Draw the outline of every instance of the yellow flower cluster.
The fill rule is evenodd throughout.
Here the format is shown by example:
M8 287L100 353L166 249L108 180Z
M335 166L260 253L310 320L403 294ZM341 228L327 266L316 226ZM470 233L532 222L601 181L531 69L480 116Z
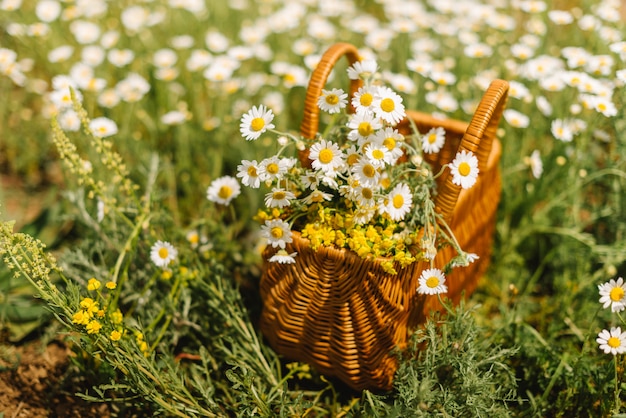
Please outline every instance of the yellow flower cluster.
M112 329L109 334L110 341L119 341L124 333L121 325L123 321L123 316L118 308L107 314L106 310L101 307L101 303L103 300L102 296L98 291L102 286L101 282L95 278L91 278L88 282L87 287L88 291L93 292L98 292L96 297L100 300L95 300L91 297L82 298L79 303L79 308L72 317L72 323L83 326L87 334L99 334L104 327ZM107 289L112 290L116 288L116 282L108 282L104 285Z
M331 214L328 208L318 210L319 218L314 222L307 223L302 230L302 237L309 239L312 250L316 250L321 246L336 246L340 248L348 248L363 258L374 258L379 257L388 258L382 264L385 271L391 274L398 274L394 266L398 262L402 268L422 258L412 253L406 243L415 241L416 233L411 233L404 239L398 239L396 232L399 228L395 222L389 221L386 225L354 224L348 217L336 212Z
M135 332L136 342L139 348L142 352L146 358L149 354L149 347L147 343L144 339L144 337L143 333L142 333L138 331Z

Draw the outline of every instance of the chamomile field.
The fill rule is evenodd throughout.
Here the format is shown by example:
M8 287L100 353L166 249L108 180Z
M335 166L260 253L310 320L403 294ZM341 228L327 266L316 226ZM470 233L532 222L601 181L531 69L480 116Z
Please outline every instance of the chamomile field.
M0 383L20 377L20 347L64 347L70 358L52 387L9 397L0 402L0 416L55 416L32 399L71 399L99 416L257 416L618 417L626 414L626 282L626 89L626 6L620 1L462 0L0 0Z

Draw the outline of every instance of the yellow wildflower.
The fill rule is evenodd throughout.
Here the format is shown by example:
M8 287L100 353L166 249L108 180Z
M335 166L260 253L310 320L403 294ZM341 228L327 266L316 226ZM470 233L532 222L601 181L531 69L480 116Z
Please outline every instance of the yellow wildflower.
M97 334L103 326L96 320L92 320L86 325L86 329L88 334Z
M110 314L110 318L112 323L116 324L120 324L122 322L123 318L123 316L119 309L114 312Z
M386 260L382 262L381 265L384 271L390 274L397 274L397 271L395 270L393 261L389 260Z
M108 281L105 286L108 288L106 289L112 290L116 288L117 286L115 282L111 281Z
M332 245L334 243L335 239L335 231L329 227L325 227L321 229L320 234L320 238L321 240L323 245L328 246Z
M73 315L72 320L73 323L81 325L85 325L89 322L90 318L90 317L85 311L81 309Z
M91 298L83 298L80 302L80 306L85 312L91 316L99 310L98 303L99 302L95 301Z
M98 280L94 278L90 278L88 282L87 289L90 291L98 290L101 286L101 282Z
M121 339L122 335L122 333L121 332L117 330L113 330L110 334L109 338L110 338L111 341L118 341Z

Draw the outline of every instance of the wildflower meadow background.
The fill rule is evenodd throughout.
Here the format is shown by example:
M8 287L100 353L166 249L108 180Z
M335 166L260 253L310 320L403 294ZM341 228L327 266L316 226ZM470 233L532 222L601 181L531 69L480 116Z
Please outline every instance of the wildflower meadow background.
M621 416L625 413L626 291L626 116L623 111L626 77L626 6L617 0L573 1L507 0L257 0L206 1L202 0L0 0L0 200L15 203L17 190L6 185L20 182L20 196L42 195L39 217L15 225L23 210L0 205L0 340L3 365L11 347L33 340L61 340L74 352L63 390L92 403L104 403L112 416L491 416ZM365 59L376 59L381 78L400 95L406 108L467 121L488 85L498 77L510 82L510 98L498 133L503 149L501 164L503 183L491 266L474 294L458 307L449 306L416 331L401 361L391 392L356 392L302 364L282 359L267 344L257 328L261 303L258 289L264 241L255 218L269 190L239 187L238 166L261 155L273 155L281 144L270 134L248 142L239 130L243 115L259 104L271 111L276 131L296 133L301 122L307 81L322 53L335 42L353 42ZM346 64L341 61L328 84L347 91ZM230 191L225 195L213 186L219 179Z

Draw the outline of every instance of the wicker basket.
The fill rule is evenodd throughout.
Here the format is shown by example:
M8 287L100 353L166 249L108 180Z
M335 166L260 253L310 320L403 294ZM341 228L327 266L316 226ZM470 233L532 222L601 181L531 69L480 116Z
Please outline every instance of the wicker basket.
M417 294L418 279L423 269L431 267L427 262L417 262L403 268L397 265L398 275L386 274L381 266L381 259L364 259L347 249L323 247L314 252L298 232L293 232L293 243L287 245L286 251L299 253L294 264L265 263L260 289L264 305L260 322L262 331L272 347L287 358L309 363L325 375L337 377L354 389L390 390L397 365L397 356L391 351L397 347L402 349L406 344L410 330L423 323L430 311L440 308L438 297ZM451 161L459 150L472 151L478 158L480 171L477 183L466 191L453 184L448 170L438 180L437 210L444 216L464 251L479 255L479 259L468 267L456 268L447 277L448 297L457 302L471 293L488 265L501 187L498 165L501 149L495 133L507 99L508 83L497 79L489 87L469 124L455 120L441 120L420 112L408 111L406 116L412 119L421 132L440 125L446 132L446 143L440 153L425 156L437 172L442 165ZM317 100L333 66L344 55L351 64L358 60L357 48L349 44L341 43L333 46L327 51L311 77L307 92L301 134L306 138L314 139L318 129L319 115ZM450 246L439 251L434 261L435 267L442 267L456 254ZM410 134L409 123L405 119L398 128ZM352 95L361 84L353 79L350 88ZM276 250L268 247L265 254L266 260Z

